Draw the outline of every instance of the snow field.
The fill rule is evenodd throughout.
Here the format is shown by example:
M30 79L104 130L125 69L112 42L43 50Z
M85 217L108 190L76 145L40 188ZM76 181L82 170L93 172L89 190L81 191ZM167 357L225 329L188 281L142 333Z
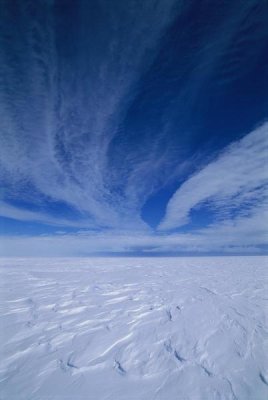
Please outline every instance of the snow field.
M265 257L202 257L196 258L184 258L26 259L1 259L0 264L1 305L0 322L1 361L0 368L0 399L33 400L113 400L268 400L268 263Z

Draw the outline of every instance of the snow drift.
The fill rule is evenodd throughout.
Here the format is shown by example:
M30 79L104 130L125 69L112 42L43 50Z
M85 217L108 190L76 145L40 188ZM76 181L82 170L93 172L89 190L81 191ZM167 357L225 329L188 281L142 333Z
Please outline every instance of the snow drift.
M0 333L1 337L0 398L26 400L58 399L117 400L217 400L266 400L268 396L268 354L267 291L267 257L216 257L212 258L79 259L2 259L0 271L1 297Z

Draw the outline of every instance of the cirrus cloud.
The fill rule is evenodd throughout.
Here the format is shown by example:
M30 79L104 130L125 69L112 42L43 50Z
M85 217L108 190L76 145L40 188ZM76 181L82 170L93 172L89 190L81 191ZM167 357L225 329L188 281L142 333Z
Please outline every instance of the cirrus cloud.
M167 206L166 213L158 228L160 230L168 230L183 226L190 222L191 215L191 211L197 207L205 204L214 209L218 210L219 217L224 211L234 209L239 213L245 212L245 208L249 209L262 202L267 195L268 175L267 161L268 147L268 122L256 129L242 139L233 143L223 150L217 158L192 176L182 184L180 188L174 193Z

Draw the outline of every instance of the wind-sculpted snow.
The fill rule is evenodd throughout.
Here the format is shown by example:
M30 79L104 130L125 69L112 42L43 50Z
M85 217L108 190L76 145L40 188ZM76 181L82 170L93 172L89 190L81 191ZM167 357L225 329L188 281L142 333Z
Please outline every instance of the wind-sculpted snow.
M266 400L268 396L268 325L267 314L268 288L267 257L216 257L215 258L77 259L2 259L0 271L1 293L1 336L0 399L33 400L112 400Z

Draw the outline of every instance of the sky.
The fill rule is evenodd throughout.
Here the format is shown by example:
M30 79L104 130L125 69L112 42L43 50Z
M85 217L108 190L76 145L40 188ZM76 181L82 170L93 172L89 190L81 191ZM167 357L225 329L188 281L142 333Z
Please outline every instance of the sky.
M264 0L164 0L94 0L1 0L0 8L0 256L46 256L133 255L267 254L268 249L268 2Z

